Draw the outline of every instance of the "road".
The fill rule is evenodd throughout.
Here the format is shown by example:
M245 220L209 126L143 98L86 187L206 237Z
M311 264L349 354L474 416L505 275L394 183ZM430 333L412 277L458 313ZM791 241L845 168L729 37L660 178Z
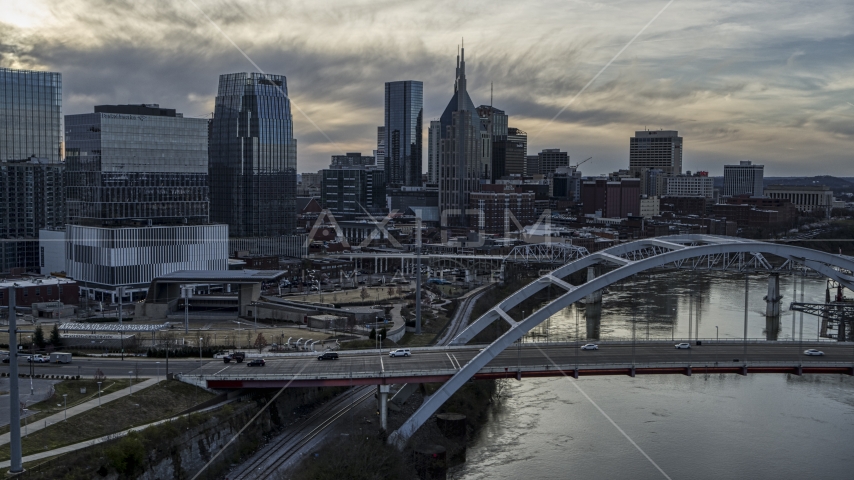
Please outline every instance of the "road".
M687 349L675 349L673 343L658 342L654 343L639 343L633 348L631 343L609 344L600 342L598 350L581 350L572 345L525 344L520 348L510 347L495 358L480 372L521 371L540 371L614 365L692 365L696 366L720 364L755 365L772 363L787 364L801 362L805 365L842 364L854 365L854 345L847 344L804 342L761 342L747 345L747 356L744 355L744 346L739 343L704 344ZM223 388L257 388L281 386L292 380L291 386L344 385L394 383L421 381L442 381L431 376L453 374L480 352L478 347L415 349L411 357L392 358L387 355L341 352L338 361L319 361L313 356L293 356L284 358L268 359L266 367L251 367L210 362L205 364L201 371L211 385ZM825 352L825 356L804 356L803 349L816 348ZM195 370L189 375L198 375L199 371Z
M166 362L164 358L126 357L123 361L118 358L74 357L71 364L62 364L38 363L32 365L35 374L48 375L81 375L81 377L89 377L94 375L96 370L100 369L107 377L127 377L132 370L134 376L154 377L158 374L165 376L166 372ZM199 368L199 359L192 359L183 358L169 360L169 373L186 373ZM29 375L30 371L30 364L25 361L21 361L18 368L20 374ZM0 364L0 372L9 373L9 364ZM205 360L210 363L210 358Z

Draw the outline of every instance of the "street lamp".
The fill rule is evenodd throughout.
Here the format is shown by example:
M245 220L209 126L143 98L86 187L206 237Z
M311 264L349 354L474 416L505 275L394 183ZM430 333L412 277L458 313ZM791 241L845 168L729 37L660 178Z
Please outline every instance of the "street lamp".
M716 342L719 342L719 330L718 326L715 326L716 330Z
M202 367L202 342L203 338L201 336L199 339L199 343L200 361L200 370Z
M64 421L67 421L67 394L63 394L64 402L64 410L65 414L64 417Z
M98 392L99 408L101 405L101 386L102 382L97 382L98 388Z

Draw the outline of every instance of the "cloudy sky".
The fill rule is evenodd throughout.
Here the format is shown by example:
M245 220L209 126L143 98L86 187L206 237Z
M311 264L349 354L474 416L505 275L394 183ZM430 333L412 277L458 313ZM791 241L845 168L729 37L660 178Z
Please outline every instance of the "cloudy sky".
M494 83L494 105L510 114L510 125L529 132L529 153L548 147L568 150L573 162L594 156L581 170L586 174L606 173L628 165L628 140L636 129L677 129L685 139L684 168L722 174L722 165L747 159L766 164L766 176L829 174L854 177L854 3L849 0L745 2L723 0L581 1L370 1L111 0L0 0L0 66L58 71L63 73L64 114L90 112L96 103L155 103L180 110L187 116L203 116L212 111L219 73L255 70L240 49L266 73L286 74L293 104L300 171L315 171L328 165L330 155L350 151L370 152L375 148L376 126L383 122L383 90L385 81L412 79L425 82L424 122L439 116L452 94L455 57L461 38L465 39L469 91L476 104L489 104L490 82Z

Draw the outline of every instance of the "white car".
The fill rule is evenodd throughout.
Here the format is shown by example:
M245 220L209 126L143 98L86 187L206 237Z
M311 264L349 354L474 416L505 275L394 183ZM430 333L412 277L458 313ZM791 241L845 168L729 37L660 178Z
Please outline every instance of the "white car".
M804 355L811 356L823 356L825 352L815 349L809 349L804 351Z
M402 349L397 349L390 352L389 355L391 357L396 357L400 356L407 357L411 356L411 352L409 348L404 348Z
M598 345L590 343L588 344L586 344L580 347L581 350L598 350Z
M677 344L675 346L676 349L689 349L691 348L689 343L683 343L685 342Z

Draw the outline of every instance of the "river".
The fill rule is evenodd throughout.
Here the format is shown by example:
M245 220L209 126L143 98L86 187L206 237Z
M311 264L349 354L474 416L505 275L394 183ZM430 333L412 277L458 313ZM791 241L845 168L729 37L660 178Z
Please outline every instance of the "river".
M606 478L611 479L832 478L854 478L854 460L849 447L854 438L854 379L837 375L747 375L696 375L691 377L675 376L583 377L576 382L568 378L529 379L508 382L503 400L491 409L491 419L470 444L466 463L450 471L449 479L524 479ZM634 279L610 288L604 297L601 311L582 306L577 313L573 306L553 316L550 323L532 334L526 341L563 340L582 340L632 337L657 339L688 338L690 309L693 335L699 322L699 338L742 338L744 334L744 278L742 274L675 271ZM779 327L766 323L764 297L767 290L767 275L751 275L748 302L748 338L766 338L771 327L778 340L792 340L792 315L785 307ZM824 302L825 280L805 278L804 301ZM803 339L815 340L819 329L816 318L805 315L803 325ZM784 306L792 299L792 278L781 276ZM800 338L800 313L795 315L795 339Z

